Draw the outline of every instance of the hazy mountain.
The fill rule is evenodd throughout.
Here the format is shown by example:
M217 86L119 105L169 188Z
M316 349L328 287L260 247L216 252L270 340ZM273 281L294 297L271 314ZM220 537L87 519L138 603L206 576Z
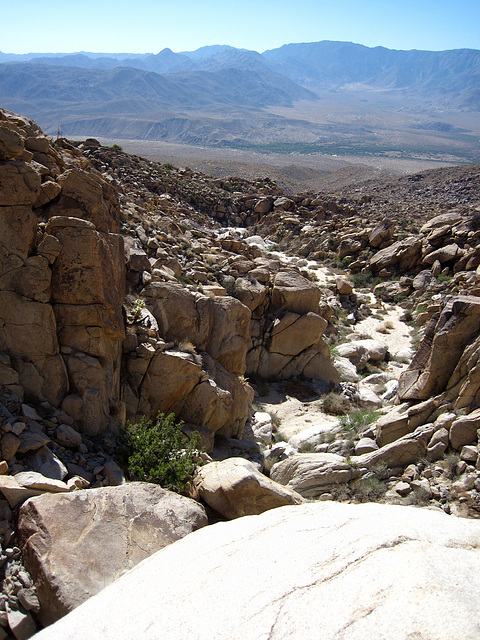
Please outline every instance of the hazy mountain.
M480 102L478 93L480 85L480 51L464 49L437 52L412 50L408 51L391 50L381 47L369 48L362 45L343 42L323 41L318 43L289 44L273 50L265 51L262 55L273 69L312 89L321 90L341 87L357 83L370 87L389 89L400 89L414 92L417 100L424 99L428 101L439 97L449 106L480 109Z
M449 153L449 143L455 139L458 150L464 144L466 157L476 157L479 133L474 114L480 110L480 50L427 51L399 51L344 42L323 41L314 43L290 44L263 53L221 45L202 47L196 51L176 53L166 48L155 54L102 53L82 52L71 54L0 54L0 105L36 118L45 129L55 132L60 125L66 134L170 139L208 143L305 142L312 145L346 142L352 147L361 143L365 149L382 149L387 152L393 140L395 149L403 149L404 130L414 131L415 153L429 153L434 135L443 153ZM448 111L451 115L472 112L467 120L440 115ZM420 131L431 132L426 136L420 137ZM278 108L290 108L289 113Z

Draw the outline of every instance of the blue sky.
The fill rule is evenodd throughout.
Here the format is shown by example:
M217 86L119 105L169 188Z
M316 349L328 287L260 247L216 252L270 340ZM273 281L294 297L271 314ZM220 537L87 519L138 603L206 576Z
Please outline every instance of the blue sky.
M193 50L205 45L224 44L261 52L291 42L311 42L323 40L349 41L370 46L383 46L395 49L413 49L440 50L458 48L480 48L480 0L166 0L49 0L45 3L38 0L0 0L0 18L1 22L0 51L11 53L95 51L108 52L156 53L167 46L174 51Z

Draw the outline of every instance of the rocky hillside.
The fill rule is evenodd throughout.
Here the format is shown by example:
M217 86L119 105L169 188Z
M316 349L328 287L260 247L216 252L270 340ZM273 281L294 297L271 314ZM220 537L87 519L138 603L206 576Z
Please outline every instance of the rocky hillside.
M47 138L32 120L0 110L0 314L1 455L0 470L3 590L0 596L0 627L17 638L30 637L38 627L54 622L155 551L207 524L311 500L355 502L373 500L429 506L446 513L476 518L480 512L480 468L477 431L480 427L479 320L480 167L458 167L399 178L393 182L368 182L350 192L285 194L271 180L214 179L193 171L148 161L88 139L81 143ZM125 422L161 413L175 413L187 438L194 429L200 433L204 464L196 472L188 497L178 496L155 485L127 482L115 455L118 436ZM279 409L290 401L306 422L300 430L287 420L278 425ZM396 347L391 340L399 328L409 348ZM106 563L104 540L110 540Z

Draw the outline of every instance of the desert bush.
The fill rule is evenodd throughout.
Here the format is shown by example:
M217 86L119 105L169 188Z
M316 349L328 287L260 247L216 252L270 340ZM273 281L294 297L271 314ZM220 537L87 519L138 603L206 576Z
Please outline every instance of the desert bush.
M345 396L341 394L334 392L329 392L323 400L323 407L326 412L335 415L345 415L351 408L351 403L349 399Z
M355 499L361 502L370 502L379 500L384 495L387 490L387 486L386 482L374 476L372 476L361 480L357 487L354 495Z
M122 436L119 457L127 466L129 475L132 480L149 482L158 484L167 489L178 492L182 492L186 489L195 469L199 452L198 445L200 438L198 432L194 432L189 441L181 431L182 421L176 422L174 413L166 415L160 412L154 422L145 416L138 422L133 424L128 421Z
M358 433L375 422L380 416L380 412L376 411L358 409L340 417L340 425L347 431Z

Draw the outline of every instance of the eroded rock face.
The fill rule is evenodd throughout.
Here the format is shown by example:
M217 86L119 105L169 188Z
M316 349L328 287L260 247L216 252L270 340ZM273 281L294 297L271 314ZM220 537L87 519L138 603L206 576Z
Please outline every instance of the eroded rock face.
M193 633L198 640L217 638L239 638L253 640L261 637L335 640L340 637L350 640L385 637L386 629L389 640L405 640L416 637L434 637L440 640L477 640L480 611L478 597L480 562L476 549L480 543L480 531L477 521L453 518L441 513L407 507L368 504L361 505L315 503L271 510L259 516L217 524L192 534L156 554L56 624L38 634L39 640L72 640L101 637L106 640L128 637L184 639Z
M118 201L115 189L90 167L90 171L66 167L75 160L66 150L58 152L32 121L2 111L0 115L0 174L0 274L0 350L9 360L9 365L19 377L10 388L37 402L48 401L54 408L64 405L80 430L95 436L122 422L114 414L119 408L121 341L124 337L122 306L125 293L125 269L122 238L118 233Z
M475 341L479 334L480 328L480 298L472 296L459 296L446 303L441 313L433 317L416 354L408 369L401 377L399 381L398 395L401 400L424 400L431 396L436 395L460 383L459 377L455 370L469 344ZM450 378L456 373L451 383Z
M78 491L67 494L45 494L27 502L20 508L18 530L24 561L36 578L37 594L42 607L40 617L43 625L51 624L114 581L125 572L156 551L207 524L207 519L202 506L189 499L148 483L131 483L120 486Z

